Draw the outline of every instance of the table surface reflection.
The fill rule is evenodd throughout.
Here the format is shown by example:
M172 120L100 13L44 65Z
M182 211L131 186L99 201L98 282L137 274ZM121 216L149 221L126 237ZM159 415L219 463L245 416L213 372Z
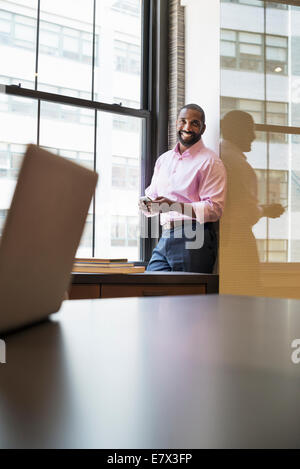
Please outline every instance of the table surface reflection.
M293 364L291 342L300 336L300 301L211 295L199 296L166 297L68 301L64 303L59 313L52 315L48 321L6 337L7 364L0 364L0 448L122 448L283 447L300 447L300 365Z

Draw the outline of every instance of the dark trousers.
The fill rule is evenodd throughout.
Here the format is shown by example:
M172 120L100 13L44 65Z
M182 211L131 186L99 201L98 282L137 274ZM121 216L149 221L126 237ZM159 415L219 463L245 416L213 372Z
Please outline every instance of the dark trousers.
M165 230L156 247L153 251L152 255L146 271L176 271L206 273L212 273L217 254L217 237L212 223L205 223L202 227L199 223L195 222L190 223L191 230L195 231L197 229L202 230L202 237L203 241L202 246L196 249L187 248L186 243L195 242L196 236L190 237L191 232L186 237L183 227L176 227L170 230Z

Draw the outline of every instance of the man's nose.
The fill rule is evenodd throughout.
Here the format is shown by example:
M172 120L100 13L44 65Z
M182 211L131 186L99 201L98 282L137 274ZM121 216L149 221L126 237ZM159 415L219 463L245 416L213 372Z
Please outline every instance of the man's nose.
M186 121L183 127L183 130L188 131L192 130L191 129L191 127L190 122Z

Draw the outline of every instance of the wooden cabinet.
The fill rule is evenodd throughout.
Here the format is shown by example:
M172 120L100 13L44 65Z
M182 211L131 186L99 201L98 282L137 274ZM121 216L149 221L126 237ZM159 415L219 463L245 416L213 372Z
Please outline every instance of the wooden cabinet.
M72 273L72 283L69 292L69 299L76 299L112 298L125 297L141 297L186 295L197 295L214 293L218 293L218 275L212 274L200 274L176 272L166 273L158 272L138 274L88 274Z
M86 284L77 284L75 285L71 285L69 292L69 298L72 299L93 299L100 298L101 296L101 285L97 284L90 284L92 285Z
M205 285L169 285L171 284L159 285L154 284L152 285L127 285L107 284L102 285L101 297L104 298L129 297L144 297L155 296L182 295L205 294L206 290Z

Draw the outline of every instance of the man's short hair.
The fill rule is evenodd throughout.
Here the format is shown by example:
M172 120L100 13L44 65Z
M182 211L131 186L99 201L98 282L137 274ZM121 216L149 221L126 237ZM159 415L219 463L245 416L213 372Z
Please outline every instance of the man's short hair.
M201 117L202 123L205 124L205 113L204 111L199 105L191 103L192 104L187 104L181 107L178 113L178 117L179 116L180 112L185 109L190 110L194 110L200 113Z

